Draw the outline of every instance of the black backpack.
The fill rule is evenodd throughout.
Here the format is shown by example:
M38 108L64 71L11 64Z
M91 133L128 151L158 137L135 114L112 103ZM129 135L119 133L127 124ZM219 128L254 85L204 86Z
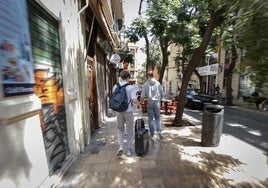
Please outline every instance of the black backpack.
M122 112L127 110L129 105L130 101L128 101L126 90L126 86L130 85L130 83L125 84L121 86L119 85L121 84L117 83L117 86L114 91L110 100L109 105L111 109L118 112Z

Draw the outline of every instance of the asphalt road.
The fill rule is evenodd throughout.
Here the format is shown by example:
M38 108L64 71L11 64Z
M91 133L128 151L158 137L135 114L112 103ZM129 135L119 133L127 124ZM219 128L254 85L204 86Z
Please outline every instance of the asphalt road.
M229 134L250 144L264 151L264 152L268 157L268 112L260 112L256 110L252 110L240 108L226 107L224 109L223 134ZM196 110L190 110L185 107L184 113L195 118L202 122L203 112Z

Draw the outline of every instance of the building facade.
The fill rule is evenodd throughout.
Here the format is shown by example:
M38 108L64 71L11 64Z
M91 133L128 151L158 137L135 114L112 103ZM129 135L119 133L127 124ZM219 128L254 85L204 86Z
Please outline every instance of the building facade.
M60 1L40 0L11 0L0 2L1 13L0 44L1 75L0 84L0 162L1 166L0 179L0 187L50 187L56 178L63 174L65 170L76 158L90 142L92 132L101 125L107 110L107 93L116 79L115 69L109 62L109 57L119 44L118 33L122 26L123 18L122 2L118 0L110 1L85 0L79 1Z

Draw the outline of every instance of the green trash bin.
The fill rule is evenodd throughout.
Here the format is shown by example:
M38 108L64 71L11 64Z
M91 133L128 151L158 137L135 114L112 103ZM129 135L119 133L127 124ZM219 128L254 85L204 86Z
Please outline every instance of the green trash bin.
M222 133L223 124L224 112L224 106L220 105L210 104L206 104L204 107L203 113L202 130L201 141L201 145L206 146L210 146L208 147L214 146L218 146L220 142L220 138Z

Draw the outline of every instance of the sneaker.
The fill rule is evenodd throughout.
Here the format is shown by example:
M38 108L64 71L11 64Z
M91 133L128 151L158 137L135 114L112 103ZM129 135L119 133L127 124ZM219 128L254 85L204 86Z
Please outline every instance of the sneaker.
M150 139L153 141L157 140L156 139L156 137L154 136L150 136Z
M158 135L159 139L163 139L163 137L161 133L158 133Z
M133 155L132 154L131 150L128 150L126 155L129 156Z
M124 152L123 149L120 148L117 153L116 156L122 156Z

